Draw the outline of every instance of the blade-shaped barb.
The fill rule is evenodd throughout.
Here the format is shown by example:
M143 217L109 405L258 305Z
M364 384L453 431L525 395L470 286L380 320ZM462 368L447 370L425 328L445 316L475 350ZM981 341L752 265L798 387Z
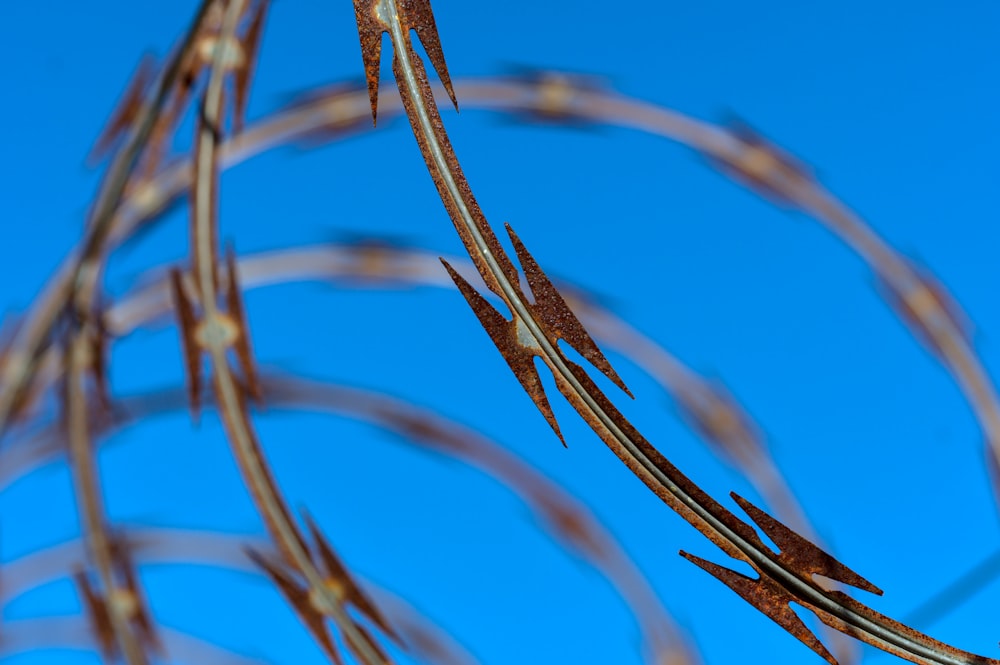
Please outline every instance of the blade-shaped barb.
M120 579L122 586L112 590L112 597L124 606L125 612L136 629L143 646L148 652L163 655L163 645L152 617L148 601L141 585L132 555L132 547L123 531L116 530L109 533L109 546L115 569Z
M832 665L837 665L837 661L788 604L795 599L791 593L770 579L765 577L754 579L685 552L681 550L680 555L692 562L727 585L742 598L781 626L785 630L805 644Z
M449 73L446 66L440 39L429 0L403 0L400 4L402 11L401 18L405 29L415 31L448 95L457 112L458 104Z
M880 589L838 561L832 556L790 529L783 524L735 493L731 493L732 497L760 528L779 548L778 558L786 563L788 568L799 571L806 576L817 574L878 595L884 594Z
M119 141L128 128L133 125L143 100L147 95L155 75L156 67L156 59L150 55L146 55L140 62L120 102L106 124L104 129L95 142L87 161L91 165L104 158L113 145Z
M570 309L563 297L542 270L509 224L504 224L512 242L534 298L533 310L537 315L536 320L544 326L549 339L555 346L560 338L565 341L628 395L634 397L577 317Z
M396 642L401 643L400 637L390 625L383 614L361 588L328 541L310 514L303 510L303 517L318 552L319 557L332 584L338 585L344 594L345 600L353 605L365 616Z
M78 568L74 571L73 578L77 589L81 595L85 611L90 623L90 627L104 662L109 664L115 662L118 651L116 639L109 612L104 599L94 589L88 575L82 568Z
M355 0L355 12L369 97L371 106L372 123L377 125L377 112L380 74L381 46L382 34L386 29L375 13L375 6L378 0Z
M446 261L441 261L520 383L565 447L566 443L547 398L533 358L538 354L537 347L525 346L532 343L530 336L524 335L516 317L509 321L480 294Z
M262 402L262 392L254 359L250 337L250 329L247 321L238 278L238 272L234 250L230 244L226 252L226 261L228 281L228 287L226 292L228 313L238 328L235 340L233 345L249 394L259 406Z
M102 315L93 316L91 351L92 357L92 373L98 401L102 409L109 413L112 409L109 380L109 348L110 342L109 333Z
M242 40L242 61L233 74L234 93L233 112L233 133L237 134L243 131L249 94L250 84L256 65L265 17L271 0L259 0L251 10L251 19Z
M173 302L181 338L182 351L185 359L190 412L193 421L198 422L200 414L202 389L203 382L201 349L196 339L196 328L197 324L193 306L186 292L182 275L180 271L175 268L170 271L170 279Z
M313 605L310 601L309 593L298 584L289 573L282 569L278 563L271 561L266 557L252 548L245 548L245 554L260 567L276 586L321 647L327 657L336 665L342 665L343 661L331 636L324 617Z
M440 39L429 0L398 0L392 7L381 0L354 0L355 11L374 125L377 121L378 91L379 86L382 33L393 31L389 20L398 21L404 33L415 31L456 110L459 106L445 61ZM391 20L386 14L391 12L396 15ZM412 51L412 46L407 38L407 48Z

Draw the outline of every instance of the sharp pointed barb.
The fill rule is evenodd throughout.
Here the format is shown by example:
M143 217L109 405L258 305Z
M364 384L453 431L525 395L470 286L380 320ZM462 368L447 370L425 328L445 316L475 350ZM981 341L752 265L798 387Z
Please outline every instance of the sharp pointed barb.
M202 380L201 350L196 340L196 320L193 307L186 293L181 272L175 268L170 271L171 290L175 312L181 337L182 351L186 362L189 405L192 418L196 423L199 419L201 403Z
M388 29L376 15L376 0L354 0L356 18L365 73L371 108L373 125L377 125L377 114L380 70L382 34Z
M532 307L545 327L551 342L556 345L559 339L563 340L578 352L629 396L634 397L577 317L570 309L565 300L543 271L509 224L504 224L536 301Z
M537 370L534 363L535 350L525 347L522 343L518 328L520 324L519 319L508 320L494 308L445 260L440 260L475 313L522 386L565 447L567 445L547 398Z
M723 582L741 597L806 645L832 665L839 665L836 660L793 610L789 604L794 598L789 592L768 578L753 579L681 550L682 556Z

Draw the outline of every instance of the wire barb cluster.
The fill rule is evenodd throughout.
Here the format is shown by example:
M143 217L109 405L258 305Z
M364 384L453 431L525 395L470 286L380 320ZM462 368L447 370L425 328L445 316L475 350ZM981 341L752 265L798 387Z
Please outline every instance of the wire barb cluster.
M844 583L857 583L872 591L873 587L797 534L741 500L761 529L778 536L790 551L772 552L751 527L716 502L661 455L613 405L581 368L567 359L549 337L547 327L519 289L516 271L479 209L444 130L428 78L410 40L410 30L416 30L430 55L433 49L439 55L440 42L428 7L416 16L409 3L398 0L354 0L370 91L372 87L371 65L378 62L378 52L371 53L373 34L388 33L394 46L393 71L411 127L442 200L462 240L488 288L501 297L515 318L508 322L460 279L455 281L530 396L558 434L549 405L541 393L536 374L525 366L538 354L551 369L559 390L604 442L659 497L729 555L749 563L761 576L756 582L701 560L695 560L831 663L837 662L788 607L793 600L815 613L824 623L877 647L917 663L1000 663L956 649L891 620L839 591L827 591L812 578L819 571ZM760 183L789 176L797 186L803 172L763 145L752 145L746 160L734 166ZM512 234L523 266L530 277L534 263ZM437 70L444 56L429 55ZM443 81L450 92L451 80Z
M881 595L881 590L824 550L768 457L758 429L724 387L702 379L578 289L551 281L508 223L505 228L517 265L481 211L444 128L435 94L501 111L526 121L566 125L616 123L685 141L723 172L776 204L806 212L830 226L870 262L886 300L952 372L969 397L992 447L987 464L995 474L1000 456L1000 408L991 382L976 354L966 316L935 277L882 242L853 212L825 191L809 167L743 123L718 128L613 93L589 77L525 68L496 80L451 81L430 0L354 0L366 83L313 91L267 119L248 125L245 118L270 0L204 0L172 54L161 62L143 58L90 154L90 161L110 161L80 242L33 307L0 345L0 435L30 433L0 451L0 487L68 452L82 536L55 558L38 552L6 565L13 583L2 588L4 602L56 575L70 575L82 600L89 642L107 662L140 665L178 657L173 647L182 636L155 621L136 561L198 562L257 572L280 593L330 661L389 665L396 651L437 663L469 663L472 659L429 622L357 578L307 511L300 527L277 483L251 417L251 405L303 408L347 414L400 433L414 444L482 468L515 491L536 514L550 534L605 575L630 605L643 633L650 662L698 662L645 579L611 534L573 496L479 433L385 396L258 370L243 292L254 285L306 278L349 280L367 285L456 285L521 385L559 439L567 445L538 372L536 357L547 366L560 393L610 449L664 502L737 562L748 564L756 578L682 551L681 555L722 582L832 665L853 659L816 635L790 606L794 603L814 614L826 627L915 663L998 665L999 661L964 652L883 615L845 593L838 584ZM405 113L434 184L470 259L441 258L447 278L427 254L380 240L239 258L230 244L220 251L220 191L222 170L256 152L282 143L339 139L400 111ZM185 401L195 422L206 407L216 410L269 540L230 537L128 531L107 517L96 452L115 429L163 410L181 408ZM631 398L632 394L597 344L630 355L665 387L693 427L751 476L781 521L734 493L730 496L750 520L736 516L675 467L624 416L583 367L570 360L570 348ZM106 300L100 284L110 251L187 193L190 257L114 304ZM172 311L178 329L187 387L132 397L112 395L108 380L109 348L115 339ZM379 99L383 34L391 39L398 99ZM175 159L170 145L190 109L196 126L190 155ZM40 419L42 397L50 390L58 395L59 422L31 431ZM412 41L415 34L442 84L434 87ZM0 655L16 645L19 626L5 627ZM228 662L218 650L202 649L201 661ZM193 540L211 547L184 550Z

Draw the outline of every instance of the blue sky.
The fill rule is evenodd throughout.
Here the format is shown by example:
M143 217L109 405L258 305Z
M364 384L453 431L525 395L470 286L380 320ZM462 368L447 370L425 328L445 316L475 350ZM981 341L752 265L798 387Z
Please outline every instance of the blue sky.
M495 229L508 220L546 271L600 293L620 315L698 371L723 381L764 429L770 448L823 537L841 560L887 591L872 606L902 619L964 571L1000 548L997 517L984 468L982 434L956 383L879 298L869 267L827 229L804 215L783 210L723 177L694 152L664 139L613 127L579 130L520 125L472 108L444 118L477 198ZM899 251L935 272L975 323L975 342L988 372L1000 373L997 215L1000 7L990 2L932 3L647 3L640 12L590 1L465 3L435 0L434 9L453 78L501 73L510 64L558 68L603 76L619 91L713 123L738 115L816 170L821 180ZM641 662L635 623L607 583L541 533L526 507L502 486L475 472L416 451L374 427L330 416L275 412L258 418L259 432L293 506L307 505L355 571L407 598L468 645L485 662ZM561 448L457 293L440 289L381 291L307 285L265 287L246 296L257 354L263 364L395 395L472 426L524 457L585 501L621 540L709 662L821 662L775 625L676 554L680 548L725 565L726 558L638 483L549 388L569 449ZM5 136L3 302L10 311L24 308L77 238L98 177L83 160L143 52L164 54L194 12L194 1L141 6L111 0L91 3L9 3L0 12L0 46L10 64L1 74ZM319 242L345 234L387 234L439 254L462 251L404 122L392 120L361 136L310 150L279 148L228 171L222 181L222 234L240 253ZM213 414L195 432L179 412L127 430L101 458L109 507L116 522L263 534ZM156 616L165 624L278 663L320 663L321 656L280 600L259 578L209 569L153 566L143 570ZM266 115L309 86L361 77L361 60L350 2L277 2L269 14L250 118ZM713 496L754 495L746 481L707 452L654 382L620 355L608 354L638 399L615 401L654 444ZM0 494L3 561L77 535L68 472L53 465ZM116 395L182 382L177 332L163 328L134 334L114 347L112 380ZM106 286L117 295L147 267L185 259L187 226L182 206L112 260ZM1000 629L990 603L1000 592L996 581L926 631L959 647L996 658ZM6 620L74 611L69 583L57 581L4 607ZM49 651L9 659L16 664L97 662L93 656ZM865 662L888 662L890 657L870 652Z

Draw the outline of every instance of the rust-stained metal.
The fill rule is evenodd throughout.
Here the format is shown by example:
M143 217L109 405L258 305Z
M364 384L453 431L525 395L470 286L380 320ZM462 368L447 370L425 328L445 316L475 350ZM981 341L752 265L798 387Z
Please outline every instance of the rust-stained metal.
M186 292L182 273L175 268L169 272L173 305L176 316L181 339L182 350L185 361L189 408L193 422L199 421L203 379L201 350L195 338L196 319L193 306Z
M842 564L829 554L790 529L740 496L731 493L732 498L750 516L753 521L775 544L779 550L777 558L790 569L795 570L807 583L815 575L820 575L877 595L883 595L882 590Z
M365 421L397 433L405 439L430 451L464 462L494 477L513 491L536 513L539 522L553 537L604 575L630 606L643 633L651 664L665 654L684 652L688 655L678 664L691 665L697 662L648 581L617 540L579 500L502 446L477 432L445 419L439 414L387 396L362 390L272 373L261 376L265 405L273 409L295 408L326 411ZM120 427L183 404L185 398L175 390L143 396L119 398L116 411L118 420L107 427ZM58 453L62 446L42 436L32 446L40 456L20 462L14 456L0 457L0 469L15 465L24 473ZM32 577L28 563L15 563L7 567L11 577ZM148 538L136 534L129 539L144 552ZM399 617L394 614L385 625L397 628ZM413 635L402 634L404 644L412 643ZM22 586L19 581L10 593L16 596ZM101 432L103 441L111 433L111 429ZM326 563L325 570L335 569L335 564Z
M518 115L552 106L539 90L539 79L562 78L559 106L595 123L628 127L682 142L721 161L738 161L744 150L743 142L728 130L689 118L678 112L614 93L591 82L581 82L578 75L544 71L522 75L456 81L455 86L465 105ZM353 84L337 84L299 95L284 110L259 122L221 147L222 166L229 166L258 152L290 141L336 139L364 128L371 109L367 93ZM898 253L878 238L868 225L816 181L795 181L795 188L789 181L781 195L795 201L795 206L827 225L876 267L876 273L899 285L912 283L912 273ZM952 341L944 344L951 354L943 359L964 391L977 416L993 455L1000 455L1000 409L992 383L975 352L952 327L937 327L934 333ZM125 238L140 225L164 210L172 199L190 185L190 164L181 160L134 189L117 220L115 239ZM631 338L629 345L643 350L660 381L679 385L690 384L687 371L628 326L614 325L619 335ZM698 410L691 419L698 425L704 410L721 413L705 401L718 405L720 401L704 390L706 397L680 401L684 411ZM775 485L777 476L773 468L766 471L767 483L760 486L772 505L787 501L788 492ZM724 450L748 444L764 452L759 435L746 430L727 441L716 441ZM381 101L380 110L382 117L402 111L402 101L390 97ZM53 300L50 292L45 293L36 309ZM586 303L573 302L573 309L580 315ZM602 323L588 320L587 328L594 332ZM801 519L784 515L802 529ZM727 419L735 423L741 414L730 413ZM720 431L710 426L705 432Z
M605 408L607 400L595 387L592 392L593 384L588 384L589 379L582 378L582 369L568 362L557 353L545 348L541 341L541 336L549 337L548 341L552 347L558 349L558 345L551 339L542 322L531 317L523 317L523 313L512 309L512 319L510 323L514 324L519 341L525 341L521 339L521 333L526 332L533 340L527 340L533 351L536 348L540 349L546 353L539 355L545 360L551 363L549 368L552 368L552 364L560 365L558 373L553 367L557 384L561 392L580 410L585 406L591 414L596 416L600 424L596 425L588 418L592 425L596 427L605 427L612 430L608 422L622 430L625 426L618 420L625 421L619 414L613 414L603 421L595 411L609 411ZM436 48L437 56L433 55L431 47L427 49L429 54L439 71L443 69L444 63L436 30L433 25L433 19L430 15L430 6L428 2L410 3L401 0L398 2L393 2L389 0L383 0L377 4L379 8L396 8L403 7L402 12L404 16L401 20L399 11L391 15L384 13L377 15L380 21L384 21L395 22L392 26L385 28L392 32L391 28L399 26L395 24L403 24L407 20L412 20L412 15L409 19L405 19L408 7L414 16L419 16L418 12L426 5L427 16L422 16L415 22L421 24L416 27L418 34L424 42L431 41L436 44ZM775 184L780 178L772 175L780 172L781 168L773 166L775 161L781 162L773 157L768 149L762 149L758 155L754 158L756 162L752 160L750 166L745 164L741 167L749 173L758 175L764 183L778 191L784 188L791 190L798 188L816 188L815 182L803 182L802 179L794 174L785 178L786 182L779 187ZM941 327L941 332L937 332L929 327L924 326L929 335L936 336L932 341L934 346L938 349L942 356L946 358L946 362L951 362L953 369L956 365L955 357L963 358L969 349L968 339L964 339L964 346L959 345L957 352L951 345L951 336L954 334L955 320L946 320L946 324ZM918 295L923 295L923 302L927 300L928 289L917 289L915 292L900 290L897 284L892 287L894 293L898 294L905 306L909 315L919 317L921 308L914 305L914 293ZM490 269L489 274L493 276L495 281L492 286L487 279L487 286L492 289L495 286L507 286L501 282L510 275L498 275L498 273L503 273L506 266L500 265L498 269L497 265L488 266ZM774 558L784 567L797 567L804 565L798 559L786 557L784 551ZM470 200L474 206L474 201L469 192L468 196L462 196L460 191L459 199L457 203L453 200L452 205L457 208L468 207ZM840 629L845 630L852 629L852 625L845 619L835 618L831 619L820 617L829 624L832 621L834 623L840 622L843 627ZM884 625L893 626L893 630L904 635L908 629L898 624L894 624L889 620L885 620ZM396 42L396 52L397 58L401 42L408 42L408 37L399 37L397 29L394 34L394 42ZM416 79L419 85L420 91L429 90L425 73L421 80L418 72ZM411 105L419 105L420 101L412 101L419 97L412 93L408 99L405 95L404 100L411 99ZM481 238L478 239L480 243L485 242L488 248L484 255L492 251L488 236L485 241ZM940 309L942 298L935 298L931 293L931 300L937 300L938 304L929 311ZM374 112L376 99L374 95L370 95L373 113ZM485 220L475 220L478 232L483 232L478 222L481 221L485 226ZM454 94L449 80L447 84L448 90L454 101ZM453 161L456 169L458 162L453 160L453 156L448 153L444 157ZM946 346L939 341L943 337L949 339L949 345ZM491 256L483 259L484 263L489 263L489 257L498 262L497 256ZM522 269L527 273L528 269L525 263L523 256L521 262ZM624 431L625 438L634 438L631 431ZM411 59L413 55L411 47L410 51L404 56ZM423 35L420 34L421 26L429 32ZM459 176L458 180L460 185L464 183L464 177ZM81 358L86 356L86 352L82 351L78 353ZM594 404L588 403L586 396L590 396L591 400ZM221 388L217 388L219 395L225 391ZM32 356L30 362L35 362L37 356ZM508 305L511 304L508 298L503 298ZM845 606L850 607L850 603L844 600ZM918 634L913 634L917 636L917 641L923 637ZM480 252L484 251L480 245L478 248ZM989 394L987 394L985 399L989 402ZM70 384L75 385L76 381L71 381ZM508 264L511 262L504 256ZM437 67L438 61L440 61L440 67ZM411 74L417 70L411 69ZM442 78L447 78L446 72ZM450 205L446 200L445 206ZM412 9L415 5L419 9ZM75 277L79 277L79 270ZM759 525L760 520L755 518ZM209 321L209 326L214 322ZM682 485L682 490L687 491ZM439 178L435 178L436 184ZM480 270L484 269L480 264ZM484 279L486 279L486 273L484 273ZM220 319L214 323L220 323ZM0 398L0 404L2 404L2 398ZM376 59L376 70L377 68L377 57ZM16 401L11 404L20 403ZM438 125L441 125L438 118ZM217 168L218 167L213 167L213 171ZM439 142L441 137L437 137ZM453 212L450 208L448 212ZM505 319L503 323L508 323ZM0 413L4 413L1 408ZM587 419L587 414L583 416ZM380 29L379 36L382 34ZM424 98L423 102L428 101ZM907 273L904 269L903 274ZM505 294L509 297L510 293ZM241 401L237 398L236 402ZM361 22L359 18L359 27ZM406 66L404 62L402 67ZM892 276L888 279L894 279ZM613 431L611 434L616 435ZM994 439L995 444L998 442ZM439 130L443 134L443 130Z
M382 34L387 30L387 22L393 19L405 35L408 44L410 30L415 31L443 85L455 109L458 110L458 103L448 71L429 0L400 0L392 5L376 0L355 0L354 5L371 108L373 126L377 121L378 97L379 90ZM397 59L394 54L393 68L395 73ZM391 11L392 19L387 16Z
M326 618L336 613L316 587L304 586L297 581L293 572L259 552L247 547L246 553L267 575L279 589L331 661L339 665L343 661L326 624ZM371 619L370 610L377 619L376 623L385 621L381 614L361 591L319 533L314 524L309 520L309 527L315 536L325 565L331 563L326 554L336 560L337 566L335 570L327 569L329 576L324 582L324 588L329 589L336 596L339 603L351 603ZM393 662L383 648L365 627L350 616L346 615L353 628L351 631L343 631L341 637L349 651L362 663L389 665ZM397 639L395 632L389 631L390 635ZM364 599L360 606L355 599Z
M109 381L109 347L110 343L109 334L103 315L104 307L97 303L98 312L90 317L93 322L90 335L91 341L91 370L98 403L102 411L109 412L113 409Z
M345 601L351 604L382 631L396 642L400 642L400 638L382 613L369 597L365 594L308 512L303 511L303 518L310 533L318 556L327 574L327 583L335 588L336 592L342 594Z
M134 631L134 639L138 641L144 653L163 655L165 651L159 632L152 619L147 601L140 585L128 545L117 532L108 534L108 545L113 567L113 585L102 594L95 589L86 571L78 564L73 571L73 579L82 598L85 611L90 621L91 630L103 658L109 665L118 661L123 654L119 644L122 628L116 626L116 621L121 621L128 631Z
M968 316L938 280L925 269L909 260L902 259L907 264L912 278L903 282L876 275L878 290L911 330L915 337L934 353L940 361L947 364L955 340L948 331L957 331L959 337L958 342L971 346L973 342L973 328Z
M274 562L252 549L247 549L245 554L260 567L278 588L312 635L330 661L338 665L342 665L343 660L329 632L324 615L317 610L310 601L310 594L297 583L288 572L284 571L278 563Z
M729 126L730 135L737 140L734 150L721 154L706 153L708 160L722 171L777 205L785 207L796 207L797 201L787 193L803 186L816 187L815 176L810 168L769 140L741 119L734 119Z
M121 529L117 529L110 534L110 547L116 571L119 577L120 586L113 590L115 602L124 603L127 608L127 614L133 623L144 647L148 652L163 655L164 649L158 630L153 620L146 595L140 583L133 555L132 546Z
M685 552L681 550L680 555L708 572L727 585L742 598L774 621L793 636L798 639L832 665L837 665L837 661L792 609L789 604L796 599L790 592L768 577L762 577L757 579L751 578Z
M522 243L509 224L504 224L508 233L534 299L532 309L549 340L555 347L560 339L565 341L630 397L634 397L578 319L570 310L561 294L557 290Z
M226 298L228 313L233 319L238 330L233 346L250 396L259 404L262 400L262 391L260 386L250 338L250 332L244 308L238 276L238 269L234 251L231 245L226 250L227 283Z
M527 301L514 268L480 211L444 130L427 75L409 37L415 18L401 0L354 0L363 50L381 31L389 34L394 47L393 69L400 95L432 180L466 248L489 289L502 298L513 316L508 322L494 310L485 316L481 303L470 295L471 287L460 278L455 281L480 317L488 316L488 333L497 340L501 324L508 326L500 351L510 357L510 325L515 326L519 357L539 355L552 372L558 389L601 439L654 493L731 557L747 562L761 575L754 589L767 589L767 602L758 608L770 607L771 617L784 615L775 599L791 599L816 614L825 623L853 637L917 663L1000 663L993 660L958 650L889 619L838 591L828 591L811 577L809 570L822 564L814 552L802 558L782 556L770 550L751 527L705 493L658 452L614 406L582 368L567 359L560 349L548 339L543 322ZM820 656L834 660L815 637L806 641ZM372 60L368 50L364 55L371 93ZM786 620L781 624L802 640L800 630ZM770 174L783 170L775 165L759 171ZM800 173L789 174L797 185Z
M346 643L358 653L360 662L371 665L388 662L382 652L373 646L347 612L341 601L325 583L274 480L249 417L246 400L248 385L237 379L230 365L228 351L234 347L243 367L246 381L253 383L255 374L250 356L249 335L239 295L235 267L230 275L229 312L222 312L219 307L218 252L217 248L219 144L223 139L224 81L232 63L226 61L227 49L212 47L205 90L200 109L199 124L194 148L195 178L192 189L190 236L193 280L201 310L201 316L194 336L195 341L210 359L215 403L246 485L264 522L282 555L283 565L302 577L311 599L322 602L323 613L336 623ZM247 0L230 0L221 16L215 44L231 44L247 5ZM303 615L304 621L315 621L308 615Z
M85 612L90 622L90 628L95 638L104 662L109 664L115 661L117 654L116 638L111 624L111 620L105 600L94 589L88 577L82 568L78 568L73 575L74 582L82 598Z
M203 565L270 576L248 552L253 551L273 564L275 553L272 543L251 535L225 534L213 531L133 527L126 530L118 529L115 534L129 546L135 559L145 565ZM365 590L398 630L403 647L423 662L439 665L472 665L475 661L464 647L400 597L366 580ZM72 540L41 551L36 551L5 564L5 576L13 583L4 587L0 600L8 602L29 590L66 576L67 570L81 570L78 563L85 557L84 544L79 540ZM250 665L250 661L207 643L185 644L196 647L197 662L217 663L234 661L240 665ZM166 656L188 662L187 658L179 659L175 647L181 637L191 642L191 637L158 626L157 634L163 644ZM0 641L0 657L11 647L10 638L20 627L5 623L5 640ZM253 665L264 665L259 661L252 661Z
M233 133L241 133L245 125L246 109L248 101L250 84L256 67L265 18L270 4L270 0L258 0L250 10L250 19L241 43L242 49L242 63L234 70Z
M103 130L96 140L90 154L87 159L88 163L93 164L104 158L115 144L122 138L122 134L133 125L143 100L146 96L154 78L156 66L156 61L154 57L147 54L140 61L117 107L112 113Z
M565 447L567 445L549 403L534 362L535 353L531 348L526 348L521 338L518 318L508 320L501 314L446 262L441 261L487 332L522 386Z
M79 292L93 290L93 279L100 274L108 238L112 231L117 212L136 165L140 160L163 108L182 74L183 63L196 43L202 22L216 0L202 0L191 24L172 57L164 66L160 76L136 113L122 146L116 153L102 181L96 200L89 213L85 235L79 246L52 280L38 300L39 304L29 312L9 348L8 362L0 369L0 436L7 430L18 405L22 402L41 355L50 340L50 335L67 306L78 299Z

